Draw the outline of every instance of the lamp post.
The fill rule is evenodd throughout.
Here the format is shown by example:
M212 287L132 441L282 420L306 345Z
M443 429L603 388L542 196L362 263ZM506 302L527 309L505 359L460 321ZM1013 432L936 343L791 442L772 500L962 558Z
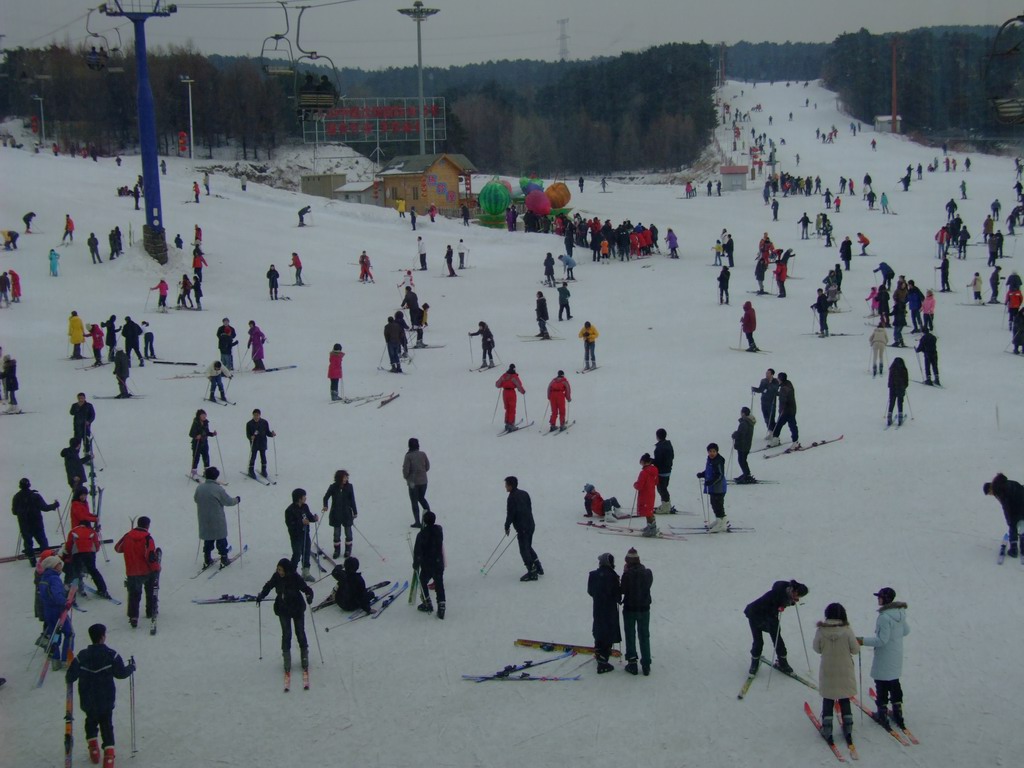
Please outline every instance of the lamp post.
M189 115L189 156L190 162L193 158L193 145L194 141L193 126L192 85L195 81L186 75L179 75L180 83L187 85L188 91Z
M438 13L440 9L425 8L421 0L415 0L412 8L399 9L398 12L414 20L416 24L417 38L418 80L419 122L419 147L421 156L425 154L424 106L421 25L427 18Z
M40 125L41 139L40 143L44 145L46 143L45 126L44 100L42 96L36 95L32 95L31 98L39 102L40 116Z

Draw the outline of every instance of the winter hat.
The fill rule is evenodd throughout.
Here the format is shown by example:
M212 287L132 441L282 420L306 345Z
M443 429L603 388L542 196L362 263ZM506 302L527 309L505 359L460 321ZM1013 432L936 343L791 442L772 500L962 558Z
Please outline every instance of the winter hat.
M640 558L635 548L630 548L625 557L626 563L640 563Z
M585 484L585 485L582 492L587 493L593 492L596 488L591 484Z
M600 566L606 566L610 568L614 568L614 556L610 553L604 553L599 556L598 561Z
M30 488L31 486L30 480L27 478L22 478L19 482L19 488L24 490Z
M895 600L896 594L895 590L890 587L884 587L873 595L880 598L887 604L892 602Z
M354 573L358 571L360 566L359 560L355 557L347 557L344 562L344 569L350 573Z
M294 566L289 558L281 558L276 565L284 570L286 575L294 572Z
M55 570L63 565L63 561L59 558L55 556L50 556L41 561L41 567L45 570L50 569Z
M741 408L741 414L745 416L749 415L751 412L749 407L745 406Z

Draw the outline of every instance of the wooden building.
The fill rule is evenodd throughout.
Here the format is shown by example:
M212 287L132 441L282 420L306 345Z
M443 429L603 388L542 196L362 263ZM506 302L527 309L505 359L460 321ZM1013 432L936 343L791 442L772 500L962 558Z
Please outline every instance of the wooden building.
M397 156L382 168L378 176L382 185L383 205L396 209L399 200L404 200L406 210L416 209L421 215L432 205L452 216L465 200L473 199L472 174L477 170L463 154L440 154Z

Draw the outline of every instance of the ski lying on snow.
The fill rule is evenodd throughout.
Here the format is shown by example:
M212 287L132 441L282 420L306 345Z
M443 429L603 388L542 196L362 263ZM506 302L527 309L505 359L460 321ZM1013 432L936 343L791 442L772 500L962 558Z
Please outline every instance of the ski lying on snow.
M528 681L549 682L572 681L578 681L583 678L579 675L566 677L558 676L534 676L524 672L516 676L492 678L478 678L468 675L462 675L463 679L478 682L490 679L504 681Z
M731 482L735 485L743 486L746 485L774 484L779 484L779 481L775 480L756 480L753 482L739 482L739 478L733 478Z
M772 351L758 348L753 350L748 348L732 347L730 345L729 349L740 352L758 353L765 354L770 354Z
M370 395L353 397L342 397L337 400L331 400L332 404L336 403L349 404L354 402L358 402L378 399L382 398L386 395L383 392Z
M558 655L538 662L530 660L517 664L505 666L502 670L488 675L462 675L462 679L478 682L489 680L509 679L514 674L542 665L551 663L575 656L578 652L572 649L569 649L562 652Z
M393 583L387 581L381 582L381 586L391 585L389 589L380 595L375 596L370 603L371 607L392 596L397 597L396 591L400 588L398 582ZM331 630L352 622L375 614L368 614L361 609L357 609L349 614L340 624L324 629L328 632ZM325 607L330 604L321 603L315 610ZM374 586L369 589L374 589Z
M216 560L209 568L203 570L213 569L208 578L208 580L214 577L223 570L238 560L243 555L247 552L248 546L246 543L238 554L229 557L227 564L219 564L219 567L214 568L213 566L218 564Z
M84 592L109 601L116 605L122 605L123 602L111 596L102 596L94 587L83 584Z
M816 441L808 445L794 444L782 451L772 454L765 454L764 458L768 459L791 453L806 451L811 449L842 440L845 436L841 434L838 438Z
M645 535L642 529L630 529L626 528L616 529L611 529L606 526L597 526L597 532L606 535L615 535L635 537L640 537L652 539L659 539L685 541L687 537L681 534L666 532L659 530L653 535Z
M708 527L704 526L682 526L668 525L672 531L678 531L687 534L697 534L710 533ZM754 527L749 527L733 526L729 524L726 530L727 533L740 532L755 532Z
M381 607L371 617L373 620L379 618L386 609L402 594L408 589L410 581L406 580L401 587L388 596L388 597L381 601Z
M597 370L600 366L595 365L588 368L581 369L576 371L577 374L581 375L585 374L590 373Z
M400 395L396 393L392 393L392 394L378 401L378 408L381 408L392 402L400 396Z
M514 641L514 645L522 647L531 647L550 652L555 652L564 653L567 651L574 651L579 654L588 654L592 655L596 652L593 646L577 645L525 639L520 638ZM612 649L611 657L621 657L621 651Z
M206 605L219 604L240 603L255 602L258 596L249 594L239 596L228 594L224 594L217 598L197 599L191 601L196 604Z
M998 552L997 559L997 564L1002 565L1005 561L1009 539L1009 533L1004 533Z
M846 760L836 745L832 742L830 742L821 735L821 730L822 726L821 722L814 713L809 703L805 701L804 710L807 716L812 722L818 733L819 737L823 738L839 762L845 763Z

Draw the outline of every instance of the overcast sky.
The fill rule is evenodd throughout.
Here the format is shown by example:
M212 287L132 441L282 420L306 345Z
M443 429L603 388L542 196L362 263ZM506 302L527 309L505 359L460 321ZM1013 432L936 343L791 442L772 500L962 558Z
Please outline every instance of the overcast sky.
M444 66L510 58L557 60L559 52L559 19L567 18L566 35L570 60L637 50L667 42L830 41L843 32L865 27L875 34L925 26L957 24L999 24L1024 10L1022 0L854 0L716 0L697 2L666 0L427 0L426 5L441 12L423 23L424 65ZM416 64L415 23L396 12L398 8L411 6L411 1L353 0L306 11L302 21L302 47L331 56L336 65L375 69ZM284 14L279 6L265 0L183 0L175 15L146 24L150 45L191 43L203 53L259 55L265 36L284 31ZM85 14L90 5L69 0L4 0L0 5L0 30L5 48L41 46L52 41L78 43L87 40ZM93 14L95 31L108 30L116 21ZM129 26L122 26L121 34L126 44L133 38ZM289 12L293 46L297 12ZM313 6L322 0L303 0Z

